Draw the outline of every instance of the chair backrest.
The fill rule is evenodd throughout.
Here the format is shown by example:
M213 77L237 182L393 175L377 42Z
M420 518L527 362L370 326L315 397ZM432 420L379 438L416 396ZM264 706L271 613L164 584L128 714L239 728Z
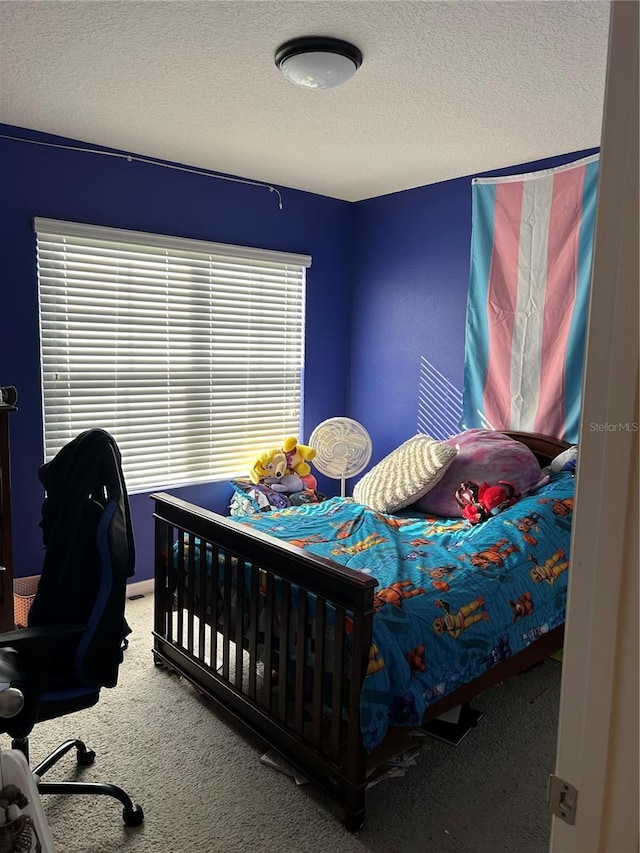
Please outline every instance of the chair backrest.
M62 448L54 458L39 469L39 477L45 488L41 525L46 552L37 593L29 614L29 626L84 624L86 629L79 639L70 641L56 658L55 684L61 686L76 683L110 687L115 686L125 637L129 630L124 617L127 579L134 574L135 551L129 504L121 466L121 454L113 437L103 429L93 429L82 433Z

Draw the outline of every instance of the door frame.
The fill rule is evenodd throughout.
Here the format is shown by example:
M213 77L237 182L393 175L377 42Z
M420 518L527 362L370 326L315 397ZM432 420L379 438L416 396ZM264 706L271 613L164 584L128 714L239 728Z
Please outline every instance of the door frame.
M612 0L592 277L579 451L555 774L578 789L575 825L553 817L549 853L625 853L638 849L638 326L638 3Z

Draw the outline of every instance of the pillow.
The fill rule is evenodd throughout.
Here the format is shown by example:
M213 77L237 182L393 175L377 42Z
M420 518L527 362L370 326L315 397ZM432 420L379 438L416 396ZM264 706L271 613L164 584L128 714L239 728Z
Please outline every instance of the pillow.
M478 429L469 429L446 440L449 445L459 447L459 452L437 485L416 502L416 510L444 517L462 517L462 511L455 498L455 493L463 481L472 481L479 485L485 482L491 485L502 479L512 483L518 494L526 494L540 481L542 474L540 466L533 452L524 444L497 431Z
M422 434L417 434L404 443L383 459L356 484L353 494L355 500L381 512L392 513L414 503L436 485L458 453L457 448L452 444L434 439Z
M564 470L575 470L575 463L577 462L578 450L578 445L571 445L567 450L563 451L554 458L548 467L548 471L555 473Z

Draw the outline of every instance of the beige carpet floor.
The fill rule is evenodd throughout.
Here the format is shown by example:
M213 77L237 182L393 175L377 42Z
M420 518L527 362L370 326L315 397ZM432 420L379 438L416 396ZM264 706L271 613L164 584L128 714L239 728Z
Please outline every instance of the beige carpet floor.
M339 808L312 785L296 786L294 780L260 763L266 745L244 731L225 713L216 709L186 682L154 665L151 652L152 596L127 603L127 618L133 630L117 688L104 691L97 707L37 726L31 737L31 758L34 765L66 737L82 737L98 753L93 767L76 769L73 751L48 773L46 779L79 779L108 781L123 786L145 809L145 822L135 829L123 826L120 803L107 797L42 797L59 853L219 853L365 853L546 853L551 819L545 805L546 781L554 762L561 664L552 660L484 694L473 704L485 714L479 725L456 747L429 738L415 765L402 777L385 779L369 791L365 828L355 836L345 830Z

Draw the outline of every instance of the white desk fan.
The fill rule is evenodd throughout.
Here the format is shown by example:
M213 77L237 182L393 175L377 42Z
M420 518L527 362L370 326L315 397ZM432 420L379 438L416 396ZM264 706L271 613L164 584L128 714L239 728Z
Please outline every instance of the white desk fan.
M347 417L334 417L320 423L313 431L308 444L318 452L313 461L313 465L322 474L341 481L341 496L345 497L345 480L358 474L366 467L371 457L372 449L372 441L367 431L359 422Z

